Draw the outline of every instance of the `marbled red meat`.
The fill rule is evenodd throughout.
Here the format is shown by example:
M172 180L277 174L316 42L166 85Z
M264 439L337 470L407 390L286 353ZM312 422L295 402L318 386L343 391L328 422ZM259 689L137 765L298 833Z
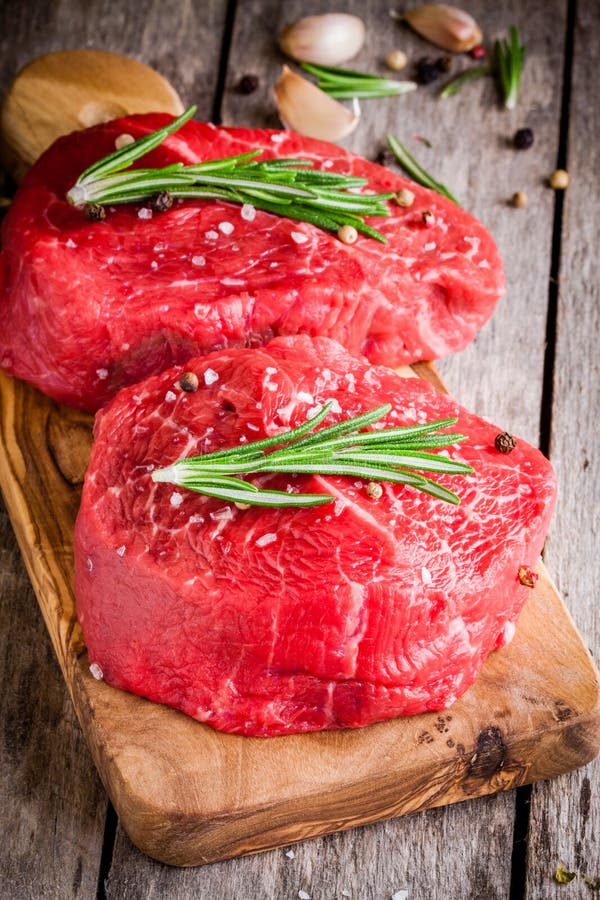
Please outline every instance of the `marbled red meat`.
M97 416L94 445L75 533L75 581L77 608L91 662L98 665L109 683L182 710L218 729L250 735L270 735L366 725L387 718L447 707L472 684L488 654L508 640L529 590L519 582L518 568L537 564L556 495L552 465L535 449L520 439L511 454L500 454L493 442L500 429L467 412L448 396L436 394L428 384L354 358L334 341L301 337L275 339L262 349L229 349L187 363L185 369L196 373L201 387L194 393L183 392L178 382L183 368L174 368L122 392ZM331 505L306 509L245 509L152 480L151 472L180 458L273 435L300 423L328 399L337 400L327 422L355 415L389 400L392 406L387 426L459 415L458 429L470 439L448 451L475 466L474 475L439 475L439 480L462 496L461 506L451 506L408 487L384 485L382 498L373 500L359 479L300 476L261 476L270 488L333 493L336 499Z
M162 165L176 161L192 162L263 148L266 156L299 156L315 160L317 166L364 177L375 191L397 190L409 184L416 197L410 209L389 203L390 217L372 221L390 240L386 246L363 236L351 247L311 225L216 201L178 201L170 211L140 219L140 205L119 207L99 223L90 223L63 198L80 173L94 161L112 151L119 134L144 135L169 121L165 115L142 115L112 122L59 139L30 171L5 220L0 265L0 366L61 401L95 411L121 388L191 357L221 348L261 345L277 334L305 333L333 337L354 354L364 354L372 363L394 365L438 357L466 346L490 315L505 283L497 250L485 228L458 206L394 173L334 146L286 132L218 128L192 121L143 160L143 165ZM426 209L433 214L432 225L423 220Z

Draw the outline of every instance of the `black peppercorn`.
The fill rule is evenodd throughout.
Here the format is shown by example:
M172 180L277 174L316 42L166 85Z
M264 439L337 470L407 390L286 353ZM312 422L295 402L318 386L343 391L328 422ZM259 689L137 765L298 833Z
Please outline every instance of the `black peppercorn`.
M523 128L516 131L513 137L513 144L516 149L521 150L529 149L534 144L534 136L533 131L529 128Z
M257 76L253 74L245 74L239 81L237 85L237 91L242 94L248 95L256 91L259 85L259 80Z
M436 63L427 58L423 58L417 62L416 69L416 79L420 84L425 85L429 84L438 79L440 72Z
M85 217L90 221L96 222L104 220L106 217L106 211L102 205L95 203L86 203L84 209Z
M395 157L393 153L390 149L385 148L379 151L375 161L380 165L388 167L392 165L395 161Z
M496 448L499 452L507 454L516 448L516 441L508 432L504 432L497 435L494 442Z
M149 207L155 212L164 212L171 208L173 204L173 196L167 191L160 191L152 196L149 201Z
M450 72L453 66L453 59L449 56L442 56L436 60L436 67L440 73L446 73Z
M182 390L186 392L193 392L197 391L199 384L198 376L193 372L187 371L189 372L184 372L180 378L179 383Z

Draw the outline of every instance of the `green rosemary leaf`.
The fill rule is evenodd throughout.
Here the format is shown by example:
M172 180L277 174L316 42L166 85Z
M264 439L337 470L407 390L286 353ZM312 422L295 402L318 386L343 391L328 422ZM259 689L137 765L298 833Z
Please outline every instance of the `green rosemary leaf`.
M509 31L509 39L501 39L496 41L494 47L495 60L497 75L504 102L505 108L512 109L516 107L525 52L525 48L521 46L517 28L512 25Z
M444 99L458 94L466 84L481 77L493 74L493 70L491 66L477 66L468 69L463 72L446 84L439 96Z
M392 134L387 134L388 143L398 162L415 181L445 197L460 206L459 202L451 193L446 186L435 180L427 170L422 167L404 145L396 138Z
M390 413L392 408L390 403L385 403L365 413L319 430L319 432L303 438L299 441L295 442L296 447L302 446L303 447L308 446L316 442L321 443L326 440L340 437L347 434L368 427Z
M381 80L380 76L374 76L368 73L338 67L321 65L310 63L302 63L301 68L323 80L328 80L334 82L364 80L362 81Z
M335 99L366 99L405 94L416 89L417 83L409 81L398 81L381 77L381 76L328 66L323 66L307 63L302 63L301 68L319 78L317 87Z
M163 128L120 149L115 151L97 162L84 171L77 181L81 182L88 179L92 176L97 177L122 169L152 150L165 140L169 136L178 130L193 117L197 109L196 105L192 105L185 112Z
M331 410L332 402L328 402L322 409L300 426L282 433L247 444L222 451L216 451L193 458L204 461L220 459L237 455L244 456L256 452L261 452L272 447L299 441L307 434L323 422Z
M250 506L271 507L308 507L322 505L333 501L334 497L330 494L302 493L297 494L280 491L259 490L253 493L238 489L218 486L207 482L195 485L187 484L182 486L201 494L232 502L239 502Z
M315 427L324 420L331 408L330 401L320 412L295 429L251 443L200 456L182 459L152 474L153 481L170 483L212 496L256 505L299 506L323 503L329 495L301 494L267 491L249 485L239 477L244 474L302 474L350 477L408 485L449 503L459 503L457 494L420 473L431 472L464 475L473 472L472 466L442 454L429 452L439 438L447 444L465 438L461 435L439 433L439 429L456 423L455 417L416 425L360 431L374 424L390 412L390 404L385 404L363 414L315 431Z
M310 223L327 231L338 232L342 225L351 224L360 232L386 244L386 237L366 223L362 217L386 217L390 212L385 204L393 194L352 193L353 189L367 186L367 181L363 178L315 169L313 161L304 159L256 160L265 151L257 150L233 156L189 165L177 163L157 169L131 168L132 164L184 124L195 112L194 106L165 127L104 158L86 170L66 194L68 203L81 207L88 203L106 205L143 202L162 190L177 198L219 199L238 204L247 203L273 214Z
M325 90L328 95L334 99L342 100L365 99L375 99L390 96L399 96L407 93L415 88L401 89L388 86L383 86L378 88L374 87L360 87L336 88ZM319 86L323 91L323 86Z

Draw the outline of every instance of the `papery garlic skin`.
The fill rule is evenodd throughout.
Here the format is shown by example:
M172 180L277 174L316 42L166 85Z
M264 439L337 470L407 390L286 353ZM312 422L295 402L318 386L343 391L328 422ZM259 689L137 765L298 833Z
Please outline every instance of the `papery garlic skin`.
M365 26L361 19L356 16L344 13L330 13L322 15L305 17L285 28L279 39L280 46L284 53L297 61L336 66L353 58L363 46L365 38Z
M402 17L415 31L431 43L447 51L459 53L468 51L481 44L483 38L481 30L474 18L462 9L442 4L428 4L406 11Z
M283 66L282 74L274 88L275 99L280 118L284 126L304 136L329 141L337 141L353 132L358 124L360 116L326 94L313 84L290 70L287 66Z

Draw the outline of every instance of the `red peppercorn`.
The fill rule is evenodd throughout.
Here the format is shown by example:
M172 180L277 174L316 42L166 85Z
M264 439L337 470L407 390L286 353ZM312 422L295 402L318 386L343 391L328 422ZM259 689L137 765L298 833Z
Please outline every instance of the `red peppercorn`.
M479 60L485 58L487 54L486 48L482 45L478 45L470 50L470 54L471 58L475 60Z

